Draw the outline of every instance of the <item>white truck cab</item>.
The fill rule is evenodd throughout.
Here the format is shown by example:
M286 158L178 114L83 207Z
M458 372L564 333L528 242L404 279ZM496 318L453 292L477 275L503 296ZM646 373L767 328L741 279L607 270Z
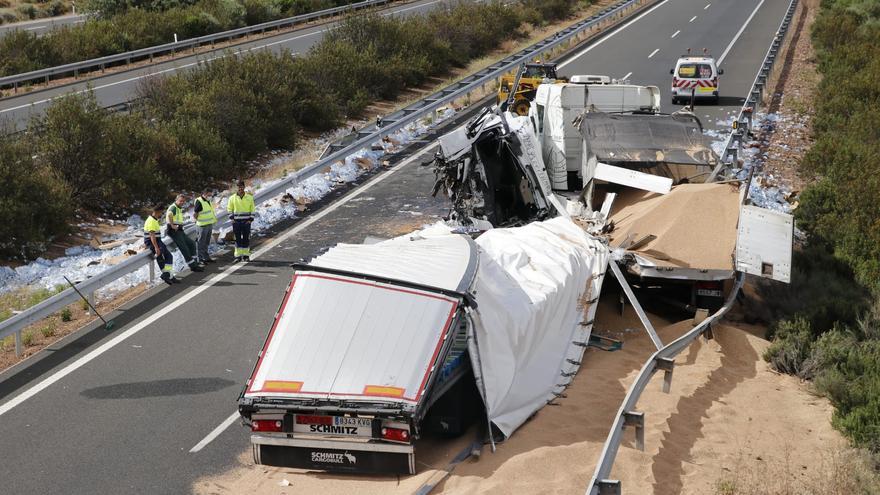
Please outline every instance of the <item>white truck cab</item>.
M673 75L671 87L671 99L673 104L684 103L688 102L692 95L697 99L710 99L717 104L719 96L719 76L723 74L723 69L718 68L715 59L707 55L703 56L693 56L687 55L679 58L676 63L675 68L669 72Z

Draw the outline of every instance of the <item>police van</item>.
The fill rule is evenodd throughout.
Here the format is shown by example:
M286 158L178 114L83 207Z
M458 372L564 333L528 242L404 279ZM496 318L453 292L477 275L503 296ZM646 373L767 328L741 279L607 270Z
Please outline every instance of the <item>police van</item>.
M689 54L679 58L674 68L669 73L673 75L671 87L671 99L673 104L684 104L690 101L692 96L696 99L711 99L715 104L719 100L719 76L723 74L723 69L718 68L715 59L704 52L704 56L693 56Z

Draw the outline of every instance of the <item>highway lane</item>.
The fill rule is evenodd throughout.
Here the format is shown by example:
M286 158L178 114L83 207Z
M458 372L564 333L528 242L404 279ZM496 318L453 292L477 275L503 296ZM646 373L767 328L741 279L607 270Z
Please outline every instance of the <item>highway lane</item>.
M354 191L345 202L324 207L272 242L278 243L255 261L220 279L216 268L206 275L190 274L181 285L152 291L117 317L117 328L109 335L100 329L83 332L0 377L0 460L5 487L11 493L40 493L60 491L67 493L181 493L200 478L235 466L239 455L248 449L247 431L233 422L196 453L190 451L235 412L235 401L249 373L289 279L289 263L337 242L359 242L366 236L389 236L406 232L445 213L446 201L428 196L434 176L415 159L368 188ZM659 43L659 29L645 29L640 23L661 21L669 36L689 21L687 13L703 7L706 1L669 0L649 14L567 65L577 72L623 74L632 70L634 80L650 68L667 82L638 80L668 86L669 59L658 57L662 51L680 48ZM773 7L780 15L762 25L750 23L724 62L751 74L742 78L750 83L785 8L767 0L761 9ZM723 50L759 1L755 0L740 13L740 24L728 28L726 41L715 31L703 27L703 37L688 42L718 43L711 50ZM729 79L724 94L736 97L738 76ZM713 15L708 8L704 16L725 19L734 14L719 8ZM766 38L763 47L753 46L741 41ZM37 391L23 401L17 398L29 390ZM127 332L132 335L109 346ZM723 109L700 106L708 112ZM647 59L654 48L661 51Z
M6 123L14 129L23 129L32 116L42 114L54 99L73 93L81 93L92 89L99 104L106 107L124 103L136 97L139 85L146 79L159 76L167 76L183 70L189 70L203 62L227 55L231 49L235 52L266 49L278 52L286 50L293 54L304 53L322 38L324 33L337 23L333 22L305 28L240 44L233 47L215 50L194 55L183 56L167 61L147 66L123 71L70 84L22 93L0 100L0 123ZM384 15L401 15L406 16L427 12L441 5L453 3L458 0L418 0L397 5L379 11Z
M66 15L7 24L0 25L0 37L4 36L9 33L16 30L24 30L41 36L60 26L71 26L85 22L86 16L78 14L70 14Z
M671 70L679 56L684 55L689 47L697 55L705 47L717 60L730 45L730 50L719 66L726 72L720 78L720 100L718 105L698 102L695 113L701 118L705 127L718 130L729 125L726 121L740 109L789 2L785 0L718 0L690 1L670 0L656 7L655 11L631 24L625 30L580 56L561 64L560 73L564 75L583 74L604 74L616 78L627 76L632 83L657 85L661 90L663 112L671 112L682 107L671 103ZM731 45L747 20L745 28ZM613 50L604 45L613 45Z

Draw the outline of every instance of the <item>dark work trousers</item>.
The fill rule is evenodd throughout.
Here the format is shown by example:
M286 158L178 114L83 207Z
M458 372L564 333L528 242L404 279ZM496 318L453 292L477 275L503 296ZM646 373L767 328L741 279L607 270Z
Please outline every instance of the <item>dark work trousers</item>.
M209 259L209 253L208 249L210 244L214 224L207 225L198 227L198 236L197 241L198 257L199 261L204 262Z
M175 230L168 227L166 233L174 242L187 264L191 264L195 262L194 257L196 253L196 245L194 241L186 235L182 228Z
M235 257L244 256L250 256L249 240L250 236L251 226L250 222L246 221L233 221L232 226L236 245L234 255Z
M151 253L155 255L156 261L162 273L162 277L165 278L169 276L172 271L173 265L173 256L161 239L156 239L160 252L156 253L153 244L149 238L145 239L145 244Z

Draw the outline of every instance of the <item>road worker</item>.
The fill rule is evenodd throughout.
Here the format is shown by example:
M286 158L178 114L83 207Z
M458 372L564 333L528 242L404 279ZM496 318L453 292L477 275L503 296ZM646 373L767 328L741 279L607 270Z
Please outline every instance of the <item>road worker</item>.
M245 181L239 180L237 184L237 193L232 195L229 200L227 206L227 210L232 220L233 231L235 238L234 262L245 261L250 261L250 252L249 241L252 221L254 217L255 207L253 196L245 191Z
M186 197L180 193L166 211L166 233L174 242L186 262L192 271L197 272L205 271L194 257L196 253L196 246L194 241L188 237L184 230L184 224L183 207L186 201Z
M147 248L153 255L161 271L161 279L168 284L179 283L179 280L172 274L173 264L173 256L161 239L161 224L159 220L162 217L163 207L158 204L152 208L151 214L147 218L144 225L144 242Z
M200 196L195 199L194 204L194 212L193 216L198 229L197 248L197 257L199 262L203 264L212 263L215 261L209 256L208 250L214 226L217 221L211 201L212 193L211 189L205 189Z

